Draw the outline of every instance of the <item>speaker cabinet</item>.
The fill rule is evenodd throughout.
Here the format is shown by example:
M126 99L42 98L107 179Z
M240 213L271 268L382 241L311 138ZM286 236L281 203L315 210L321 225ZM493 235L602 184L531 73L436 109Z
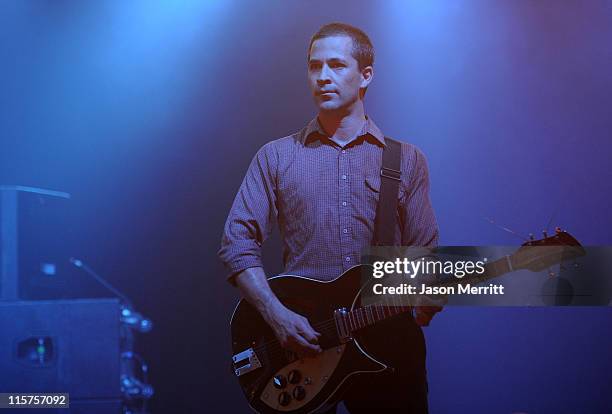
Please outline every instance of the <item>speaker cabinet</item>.
M0 302L0 392L17 392L21 393L42 392L58 392L69 393L71 412L104 413L120 413L120 309L118 299L77 299L77 300Z

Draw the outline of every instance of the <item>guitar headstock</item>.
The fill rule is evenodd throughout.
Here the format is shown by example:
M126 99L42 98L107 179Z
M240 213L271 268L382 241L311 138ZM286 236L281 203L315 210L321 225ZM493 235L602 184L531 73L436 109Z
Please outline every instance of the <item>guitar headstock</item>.
M524 243L512 257L512 262L515 269L528 269L535 272L541 271L561 262L583 256L587 253L578 241L572 235L567 232L557 228L554 235L545 237L537 240L533 239Z

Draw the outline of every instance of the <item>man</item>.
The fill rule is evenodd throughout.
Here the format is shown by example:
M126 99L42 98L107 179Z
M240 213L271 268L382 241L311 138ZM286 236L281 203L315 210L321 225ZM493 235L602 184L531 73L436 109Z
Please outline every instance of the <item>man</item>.
M308 78L319 115L298 133L265 144L254 157L236 197L226 223L219 255L230 270L230 282L236 284L244 296L261 314L284 347L303 355L316 354L322 350L317 341L320 334L314 330L307 319L283 306L270 289L261 263L261 247L276 221L279 225L283 246L285 273L329 281L359 262L361 250L372 243L380 183L381 156L385 143L384 135L364 111L364 95L373 78L374 49L367 35L357 28L341 23L333 23L324 26L312 36L308 52ZM345 404L351 413L369 412L373 409L420 413L427 412L427 389L425 369L425 350L422 332L410 314L404 315L384 322L373 330L366 348L395 369L367 380L368 384L357 381L345 396ZM434 246L438 241L438 229L429 198L429 182L426 162L422 153L412 145L403 143L396 237L396 245ZM427 325L435 309L422 309L417 312L418 324Z

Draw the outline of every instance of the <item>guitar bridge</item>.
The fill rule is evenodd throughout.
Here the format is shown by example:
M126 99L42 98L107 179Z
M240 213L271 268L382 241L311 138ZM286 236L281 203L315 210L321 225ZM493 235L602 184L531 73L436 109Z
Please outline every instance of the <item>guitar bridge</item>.
M237 354L232 357L233 365L235 373L238 377L254 370L262 366L255 352L252 348L248 348L248 349Z

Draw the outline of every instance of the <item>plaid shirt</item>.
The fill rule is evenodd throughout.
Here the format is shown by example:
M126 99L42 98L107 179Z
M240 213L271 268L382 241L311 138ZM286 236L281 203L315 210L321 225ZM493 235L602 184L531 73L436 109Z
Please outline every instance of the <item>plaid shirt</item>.
M342 147L329 139L315 117L305 128L294 134L269 142L258 151L251 163L234 201L224 228L219 256L229 270L231 277L248 268L262 266L261 247L276 222L279 226L283 247L284 273L309 277L320 280L331 280L359 262L362 250L372 243L376 208L379 196L382 153L385 144L384 135L369 117L354 140ZM429 178L426 160L421 151L411 144L402 143L402 178L399 191L398 224L395 239L397 245L432 246L437 244L438 228L429 197Z

